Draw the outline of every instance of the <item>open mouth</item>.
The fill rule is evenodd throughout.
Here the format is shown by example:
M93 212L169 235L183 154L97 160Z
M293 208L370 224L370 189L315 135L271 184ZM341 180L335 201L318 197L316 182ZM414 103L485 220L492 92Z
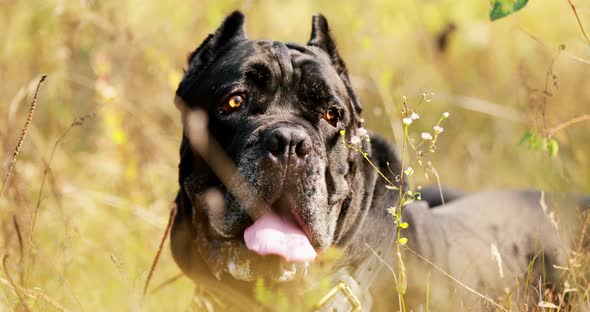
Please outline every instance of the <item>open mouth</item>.
M199 251L215 276L220 280L225 272L230 274L234 279L245 281L253 281L260 277L274 281L283 282L306 276L310 264L318 255L313 245L312 234L301 217L297 213L293 201L288 195L282 194L267 204L268 208L244 230L242 239L212 241L205 235L201 235L198 241ZM202 226L206 224L197 223ZM203 228L203 232L208 231Z
M280 216L271 209L269 209L250 226L244 231L244 240L248 249L262 256L271 255L276 255L281 257L288 262L306 262L315 259L317 253L313 247L308 237L300 226L295 221Z

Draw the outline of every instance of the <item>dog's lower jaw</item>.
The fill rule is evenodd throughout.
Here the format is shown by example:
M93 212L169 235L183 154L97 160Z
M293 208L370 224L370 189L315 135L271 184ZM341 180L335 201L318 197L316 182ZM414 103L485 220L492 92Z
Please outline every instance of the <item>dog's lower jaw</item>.
M204 259L211 273L220 281L226 273L237 280L249 282L262 278L275 282L287 282L307 275L308 271L308 263L293 263L287 262L276 256L261 256L247 249L244 242L236 240L226 241L214 241L197 238L196 246L200 256Z
M244 242L240 240L212 240L201 230L204 225L197 222L193 223L188 216L177 219L171 233L171 245L173 257L183 272L197 282L201 276L212 276L221 281L225 277L230 277L238 281L251 282L261 278L274 282L287 282L302 278L308 275L309 269L309 263L289 263L276 256L260 256L247 249Z
M259 274L260 268L257 270L253 269L254 264L252 258L244 257L240 251L234 249L232 253L233 257L228 259L224 267L223 271L230 274L234 279L249 282L255 281L259 278L270 278L271 281L280 283L293 281L295 279L304 277L307 275L308 271L309 262L301 263L289 263L275 258L274 261L279 261L278 266L278 272L270 276L266 276ZM254 256L260 258L262 256ZM264 259L260 259L259 260L264 261Z

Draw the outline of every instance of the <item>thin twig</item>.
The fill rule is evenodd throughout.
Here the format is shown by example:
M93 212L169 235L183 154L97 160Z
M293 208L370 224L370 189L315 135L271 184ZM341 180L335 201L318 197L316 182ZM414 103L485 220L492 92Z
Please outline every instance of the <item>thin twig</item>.
M590 115L583 115L571 119L556 126L547 130L547 137L550 138L558 131L562 130L582 121L586 121L590 120Z
M113 263L117 269L117 270L121 276L123 274L120 263L115 255L111 253L110 258Z
M507 312L509 311L497 303L492 299L484 295L472 288L455 278L441 268L413 250L409 247L405 246L408 251L409 251L419 258L427 263L433 267L442 274L457 283L464 288L469 291L485 300L496 307L503 311Z
M43 192L47 175L51 172L50 164L51 164L53 158L57 148L61 142L66 136L72 128L83 125L86 120L92 118L96 117L96 111L95 111L77 118L76 118L55 142L53 146L52 151L49 158L47 162L44 162L45 168L43 174L39 191L35 207L33 214L29 239L31 243L31 248L28 248L27 259L31 259L33 237L37 219L38 213L40 206ZM31 268L31 261L28 261L24 277L26 278L22 281L23 285L25 280L28 278Z
M235 196L237 200L247 207L252 207L246 211L253 220L259 218L256 214L268 208L267 204L250 185L242 174L238 170L234 162L227 154L222 146L210 134L205 125L207 125L208 115L202 110L190 110L187 105L178 98L179 103L182 112L183 124L187 138L193 151L202 157L213 172L227 188L228 192Z
M553 47L551 47L545 43L539 38L527 30L523 28L518 28L518 30L522 31L549 52L553 50ZM579 57L568 52L565 48L565 46L560 46L561 49L563 54L567 57L575 61L590 65L590 60Z
M380 256L379 255L369 244L365 243L365 246L373 253L375 257L377 257L380 262L388 268L392 275L397 286L399 283L397 277L393 268ZM398 292L398 299L400 303L400 306L403 301L402 295Z
M40 298L57 310L63 312L68 310L60 304L55 301L48 296L37 289L31 290L32 289L27 289L18 285L15 285L6 279L0 278L0 283L16 291L20 291L26 296L32 299L37 300Z
M22 147L23 142L30 126L36 106L39 92L42 84L46 80L47 76L43 75L39 81L31 104L28 116L25 123L20 137L16 147L14 151L12 159L10 163L6 174L4 178L2 186L0 190L0 199L3 194L9 177L15 163L16 163L17 157Z
M431 161L427 161L429 162L427 163L429 167L435 176L437 181L437 184L441 200L443 206L444 204L445 206L445 202L441 184L439 175L437 171L432 164Z
M545 81L545 85L543 93L544 95L542 99L541 115L542 119L542 129L547 129L547 123L546 116L548 97L554 96L549 90L549 78L551 77L553 80L553 84L556 90L557 89L556 78L553 72L553 68L558 57L563 49L560 47L557 51L552 59L550 64L546 72Z
M588 231L588 227L590 223L590 213L586 213L580 212L581 215L584 216L584 221L582 227L581 234L580 234L578 242L577 242L575 251L578 252L582 252L583 244L585 240L586 234Z
M21 232L20 227L17 220L16 215L13 215L13 224L15 231L17 235L19 247L19 276L21 285L24 285L24 262L23 241Z
M49 167L49 163L45 158L41 158L42 163L43 161L43 166L47 169L47 173L49 185L51 186L51 192L53 193L53 197L59 209L62 213L64 212L62 198L63 196L60 189L58 189L57 184L56 178L53 171L51 167Z
M588 44L590 44L590 39L585 31L585 30L577 12L577 10L575 6L572 1L573 0L568 0L569 3L575 16L580 29L581 29L581 31Z
M558 87L553 69L558 57L565 51L565 45L560 45L552 57L551 62L546 71L544 88L543 91L525 84L529 98L531 93L538 93L542 95L541 101L530 100L529 107L533 110L539 110L539 105L543 126L536 125L537 130L544 133L548 132L546 124L546 108L549 96L550 97L554 95L550 92L549 79L552 78L554 87L556 90ZM549 52L553 49L536 36L526 30L521 28L520 30L522 31L534 40ZM537 123L538 119L534 119L531 121ZM534 114L537 111L533 111Z
M23 296L22 295L20 290L12 278L9 272L6 264L8 257L8 255L4 255L2 262L4 272L9 282L12 286L20 301L25 311L30 311L30 310L25 301Z
M380 256L379 255L369 244L365 243L365 245L374 255L374 256L378 258L382 264L386 266L392 274L397 285L398 282L397 277L393 268Z
M522 123L525 118L522 114L515 110L489 100L468 96L458 95L441 92L437 92L437 97L449 102L458 107L468 110L509 121L517 123Z
M39 209L46 179L47 175L50 170L50 165L55 153L58 146L61 142L66 136L72 128L83 125L86 120L92 118L96 117L96 112L92 112L81 117L75 119L70 125L55 142L53 146L52 151L48 160L45 166L40 188L34 212L32 221L31 230L31 236L32 238L35 227Z
M575 61L585 64L590 65L590 60L579 57L570 53L566 51L562 52L569 58Z
M144 286L143 293L143 297L145 297L149 286L149 284L160 258L163 248L165 242L170 232L170 230L177 212L177 207L175 203L171 209L167 226L163 236L160 242L159 247L156 254L154 258Z
M67 279L63 278L64 286L67 288L68 292L72 297L77 304L80 309L79 311L83 312L85 310L82 304L76 295L69 283ZM47 297L43 299L47 300L52 300L45 295L41 293L40 295ZM53 303L55 307L55 305L59 306L60 305L54 302ZM62 307L62 308L65 312L65 308Z
M153 294L159 291L169 284L173 283L184 276L184 274L182 273L180 273L167 279L161 283L152 290L151 289L150 294Z

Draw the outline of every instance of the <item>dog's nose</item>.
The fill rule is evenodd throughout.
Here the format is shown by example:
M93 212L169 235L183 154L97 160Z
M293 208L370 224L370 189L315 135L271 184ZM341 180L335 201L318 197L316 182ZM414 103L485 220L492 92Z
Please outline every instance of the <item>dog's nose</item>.
M290 128L280 128L272 130L272 131L263 137L263 144L265 149L269 151L271 155L280 159L288 159L291 161L297 161L303 158L311 152L312 146L311 139L303 130Z

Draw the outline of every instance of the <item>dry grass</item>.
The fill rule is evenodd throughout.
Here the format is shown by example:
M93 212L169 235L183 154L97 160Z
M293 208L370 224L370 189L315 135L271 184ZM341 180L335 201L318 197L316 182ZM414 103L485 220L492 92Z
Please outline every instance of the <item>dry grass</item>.
M520 13L489 23L487 1L373 1L347 0L336 5L330 1L242 1L150 2L138 1L64 1L0 0L0 119L0 155L3 177L7 174L23 124L41 72L50 77L41 90L35 115L0 200L0 256L8 255L5 273L0 276L0 310L26 307L33 311L58 310L184 310L191 300L192 285L185 277L166 283L180 272L165 247L151 285L168 284L142 299L142 291L156 250L167 225L169 203L175 196L181 122L172 100L186 57L231 9L242 9L246 14L250 37L305 42L309 37L311 14L322 11L329 20L365 108L366 126L399 143L402 137L399 115L402 94L417 100L425 90L436 93L416 127L417 132L434 123L445 110L452 114L432 163L442 183L472 189L499 187L535 187L554 192L590 193L590 121L580 121L562 130L563 123L590 114L590 49L578 25L590 27L590 4L575 0L576 16L567 1L531 1ZM574 254L565 278L577 303L588 300L589 253L581 249ZM556 159L517 145L526 129L550 134L560 142L560 154ZM72 127L71 120L95 112L96 116ZM562 43L567 49L557 54Z
M18 142L14 150L12 158L9 164L0 189L0 198L2 197L12 170L17 160L18 155L22 147L24 140L29 129L32 121L36 106L38 98L38 94L41 87L47 76L43 75L40 79L32 101L29 109L29 113L22 129L22 132L18 140Z

